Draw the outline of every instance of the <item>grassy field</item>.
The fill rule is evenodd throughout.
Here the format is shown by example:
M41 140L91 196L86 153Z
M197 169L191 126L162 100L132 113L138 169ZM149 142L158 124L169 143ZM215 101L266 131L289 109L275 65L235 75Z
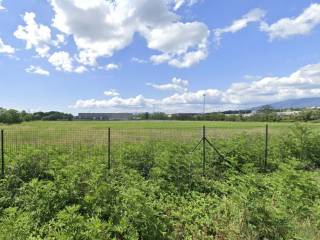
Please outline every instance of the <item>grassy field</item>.
M34 122L27 122L15 125L0 125L0 128L8 132L10 131L23 137L32 139L32 135L41 139L50 141L50 134L54 140L56 138L72 139L76 138L78 142L85 141L82 143L93 142L105 142L107 132L109 127L111 128L113 143L142 141L150 139L173 140L171 139L192 140L197 140L202 134L202 126L205 125L207 129L207 136L213 138L229 138L239 134L256 135L264 135L266 123L260 122L210 122L188 121L56 121L52 122L46 121L36 121ZM286 133L296 125L296 123L278 122L276 123L268 123L270 137L277 137ZM320 132L320 123L303 123L315 132Z
M222 122L205 121L207 122L199 121L35 121L31 122L25 122L21 124L9 125L0 124L1 129L10 129L14 128L25 129L31 128L44 129L78 129L82 128L93 129L105 129L109 128L118 129L130 129L134 128L139 129L177 129L196 128L200 128L205 125L208 128L212 128L222 130L228 129L239 130L249 130L260 129L265 127L266 123L262 122L228 122L220 121ZM268 124L271 129L280 130L284 130L289 128L295 126L295 122L273 122ZM314 123L303 123L306 125L315 130L320 130L320 123Z
M57 121L53 122L45 121L36 121L34 122L26 122L21 124L15 125L0 125L0 127L5 129L10 128L42 128L46 129L50 128L63 129L88 128L101 129L110 127L115 129L134 128L195 128L205 126L210 128L225 129L250 129L263 128L266 124L262 122L216 122L208 121L204 122L198 121ZM279 123L269 123L269 127L277 129L289 128L290 126L294 126L294 123L281 122ZM316 129L320 129L320 123L308 123L309 126Z

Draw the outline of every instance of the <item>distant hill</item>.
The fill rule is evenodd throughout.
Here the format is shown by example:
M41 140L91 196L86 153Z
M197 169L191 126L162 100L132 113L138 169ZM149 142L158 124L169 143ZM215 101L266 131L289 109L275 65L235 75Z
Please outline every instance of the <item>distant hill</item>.
M320 107L320 97L315 97L317 98L309 98L293 99L269 104L267 104L271 106L275 109L282 109L295 108L299 108L316 107ZM253 109L257 109L260 107L257 107Z

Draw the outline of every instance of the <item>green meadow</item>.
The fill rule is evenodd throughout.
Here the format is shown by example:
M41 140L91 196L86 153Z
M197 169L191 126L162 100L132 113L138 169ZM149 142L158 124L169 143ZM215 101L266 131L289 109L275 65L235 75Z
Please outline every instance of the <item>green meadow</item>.
M1 128L50 128L55 129L53 128L61 129L65 128L69 129L80 128L96 128L96 129L109 127L118 129L133 128L194 128L201 127L204 125L211 128L222 129L248 129L263 128L266 124L262 122L223 122L201 121L35 121L33 122L25 122L20 124L14 125L0 125ZM277 129L290 128L288 127L294 126L294 123L280 122L274 123L268 123L270 127ZM320 128L320 123L308 123L309 126L313 128Z

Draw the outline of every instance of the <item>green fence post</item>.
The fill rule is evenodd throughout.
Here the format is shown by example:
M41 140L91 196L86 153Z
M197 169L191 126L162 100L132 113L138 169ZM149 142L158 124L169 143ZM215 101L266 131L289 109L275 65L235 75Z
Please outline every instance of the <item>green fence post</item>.
M268 160L268 150L269 134L269 128L268 124L266 124L265 133L265 149L264 164L264 168L266 171Z
M203 169L203 176L205 176L206 160L206 128L207 127L203 126L203 141L202 139L203 143L203 167L202 165Z
M1 174L3 179L5 176L5 165L4 150L4 131L5 130L1 129Z
M111 128L108 128L108 168L110 171L111 167Z

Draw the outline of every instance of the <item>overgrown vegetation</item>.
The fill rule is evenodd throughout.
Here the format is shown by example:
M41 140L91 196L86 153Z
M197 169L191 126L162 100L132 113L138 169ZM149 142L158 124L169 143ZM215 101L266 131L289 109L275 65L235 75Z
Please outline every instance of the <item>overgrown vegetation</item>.
M73 159L68 151L60 152L52 148L48 158L42 158L42 153L27 147L24 152L14 157L10 163L6 177L0 181L0 239L27 239L31 240L50 239L178 239L254 240L305 239L315 240L320 239L320 174L319 170L320 144L320 136L303 125L297 125L291 132L272 142L267 168L262 168L263 154L263 139L253 136L241 135L231 138L214 141L228 163L208 148L205 177L202 176L202 159L201 152L190 153L192 146L177 142L163 143L128 144L114 153L112 169L108 171L105 159L92 157L88 160Z

